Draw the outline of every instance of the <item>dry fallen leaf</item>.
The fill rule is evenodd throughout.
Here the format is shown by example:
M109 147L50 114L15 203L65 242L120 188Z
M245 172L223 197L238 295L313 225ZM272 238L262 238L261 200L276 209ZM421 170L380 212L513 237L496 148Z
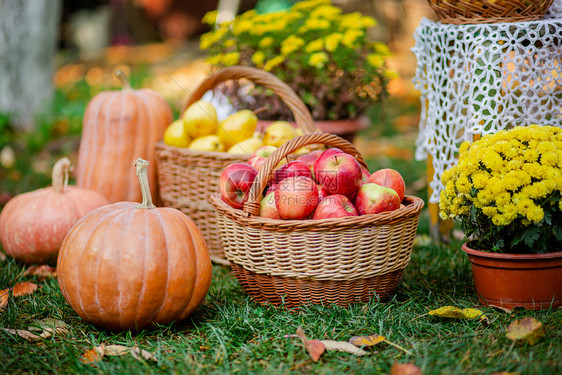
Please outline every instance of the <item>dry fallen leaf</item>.
M51 318L44 318L46 319L39 320L32 323L28 328L28 330L33 331L41 331L40 337L44 338L48 338L54 334L64 334L68 333L69 326L63 321Z
M420 375L422 374L421 369L414 364L412 363L403 363L403 364L395 362L392 367L391 370L390 375Z
M104 356L121 356L125 355L129 353L137 360L154 360L153 354L136 346L134 347L129 347L121 345L108 345L102 344L86 351L81 358L81 362L91 364L102 360Z
M130 351L131 355L137 360L142 360L140 359L149 360L155 360L153 354L143 349L141 349L137 347L134 347L130 349Z
M41 281L47 278L52 277L56 277L56 268L52 267L48 265L40 265L38 266L32 266L25 271L24 276L38 276L38 279Z
M348 342L342 341L324 340L319 341L324 345L325 349L329 351L340 351L350 353L359 356L370 354L370 353L359 348L353 344Z
M529 345L533 345L540 340L540 339L545 333L544 328L541 322L531 317L527 317L520 320L517 319L510 323L507 329L506 337L515 342L523 343L524 342L528 343Z
M514 310L510 309L500 306L490 306L492 307L503 311L509 314L511 314L514 312L512 311Z
M130 349L130 348L125 346L119 345L108 345L104 347L105 351L105 355L112 356L122 356L129 353Z
M84 352L80 360L83 363L90 364L96 362L101 361L104 355L104 348L103 346L99 346L88 350Z
M325 352L326 348L323 343L319 340L313 339L315 340L308 340L301 326L297 328L296 334L303 342L305 347L309 354L312 360L316 362L320 359L321 355Z
M401 350L408 354L412 354L410 351L400 346L389 341L383 336L376 334L372 335L366 336L355 336L350 339L349 342L354 345L360 347L371 347L376 345L381 342L384 342Z
M431 311L427 314L431 315L448 318L469 319L476 319L485 320L487 319L481 310L474 309L470 308L460 309L456 307L452 306L445 306Z
M350 339L349 342L354 345L360 347L371 347L377 345L377 344L386 340L387 339L383 336L375 334L376 335L364 336L355 336Z
M0 311L1 311L7 306L9 297L9 293L10 289L0 290Z
M37 289L39 287L35 284L30 282L21 282L16 284L15 284L12 290L12 293L14 297L16 297L34 293Z
M33 341L40 340L43 338L29 331L25 330L16 329L0 328L0 329L13 335L17 335L29 341Z

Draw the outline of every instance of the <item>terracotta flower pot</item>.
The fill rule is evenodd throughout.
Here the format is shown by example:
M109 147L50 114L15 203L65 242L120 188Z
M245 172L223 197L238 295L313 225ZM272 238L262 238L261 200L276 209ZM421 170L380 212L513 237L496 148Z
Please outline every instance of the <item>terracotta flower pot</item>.
M480 302L484 304L512 309L516 307L522 307L529 310L536 310L554 308L562 305L562 251L558 252L542 254L512 254L492 253L475 250L468 247L467 243L463 243L462 249L467 255L471 263L475 289Z
M322 131L335 134L349 141L349 142L353 142L356 133L369 127L371 122L365 117L360 117L352 119L345 120L323 121L315 121L316 127Z

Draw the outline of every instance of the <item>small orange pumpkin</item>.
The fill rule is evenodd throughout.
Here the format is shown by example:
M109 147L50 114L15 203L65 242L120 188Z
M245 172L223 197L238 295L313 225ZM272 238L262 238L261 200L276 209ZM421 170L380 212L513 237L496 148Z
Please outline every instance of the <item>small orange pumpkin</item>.
M57 265L59 287L66 300L84 320L97 326L114 330L140 329L154 323L164 324L186 318L202 303L210 285L212 268L209 254L203 236L192 220L176 209L163 207L157 208L152 203L147 175L148 162L139 158L135 164L140 182L143 200L141 204L130 202L121 202L109 205L93 211L81 220L70 230L61 247Z
M56 162L52 171L52 187L44 188L18 195L9 201L0 214L0 241L7 254L24 263L55 263L59 248L67 232L79 219L92 210L101 206L109 204L108 200L97 191L82 189L72 186L67 186L70 163L69 159L65 157Z
M123 82L123 89L116 91L104 91L98 94L89 102L84 114L83 125L76 175L77 186L98 191L108 198L111 203L122 201L139 201L141 197L135 175L130 166L138 156L155 165L155 145L163 136L165 129L173 120L173 114L169 104L161 95L150 89L135 90L131 88L124 74L118 70L117 74ZM158 204L159 200L156 168L152 168L148 175L152 195Z

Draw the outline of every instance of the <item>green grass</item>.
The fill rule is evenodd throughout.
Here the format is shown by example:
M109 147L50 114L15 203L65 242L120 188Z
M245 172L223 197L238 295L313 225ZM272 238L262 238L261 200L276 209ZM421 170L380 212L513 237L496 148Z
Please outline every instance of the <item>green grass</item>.
M418 230L422 241L417 241L400 285L393 298L387 301L373 301L344 308L328 306L305 307L297 313L256 304L244 294L230 270L221 266L214 266L212 284L205 302L187 321L135 332L109 332L84 323L64 300L55 279L40 281L35 277L22 276L26 268L10 259L0 262L0 291L22 281L34 281L41 287L35 294L10 299L8 306L0 312L0 328L24 329L41 318L56 318L70 325L70 333L32 342L0 330L0 374L46 373L69 374L81 373L138 374L310 374L388 374L394 363L414 363L426 374L488 374L505 370L525 374L562 374L562 309L533 312L519 309L511 313L480 305L473 290L470 266L457 241L449 244L427 242L428 225L427 212L424 208ZM16 194L48 185L50 178L49 174L30 167L42 154L54 160L76 146L80 119L92 89L77 84L73 89L83 93L58 93L56 111L53 121L44 121L35 134L17 139L0 115L0 147L10 143L19 153L15 165L9 169L0 169L0 191ZM353 336L379 334L411 352L410 354L385 343L378 344L371 355L361 357L339 352L326 352L318 363L312 362L299 339L283 337L295 332L300 325L310 339L348 340ZM539 319L546 328L546 335L535 345L514 345L504 334L511 320L528 316ZM79 361L84 352L99 344L137 346L152 353L156 361L138 361L129 354L121 357L105 357L93 366ZM425 177L425 162L419 162L383 158L368 161L371 170L387 167L400 169L409 185ZM489 324L478 321L441 319L427 315L428 311L445 305L479 308L488 316ZM390 138L399 136L389 126L393 116L404 112L395 107L385 118L385 127L378 132ZM426 193L423 187L413 193L426 200ZM55 140L57 148L50 147Z
M55 278L40 282L31 277L21 277L25 268L9 259L0 264L0 290L12 286L15 282L25 280L36 282L42 287L32 295L14 298L0 315L0 327L24 329L36 320L49 317L65 321L71 328L69 333L33 343L0 330L0 373L178 373L203 373L207 374L244 373L282 374L293 373L337 374L348 373L387 374L394 363L412 362L421 368L424 374L486 374L498 371L518 372L522 374L553 374L562 372L562 309L536 312L515 310L512 314L479 305L473 290L469 264L459 249L459 242L448 246L432 244L416 246L396 295L389 301L374 301L345 308L325 306L310 306L295 314L283 309L259 306L244 294L230 270L221 266L214 266L212 284L206 300L193 316L182 322L140 331L116 333L98 329L83 322L63 299ZM326 352L318 363L312 362L299 339L283 337L294 332L301 325L308 337L318 339L349 340L352 336L378 334L410 351L411 355L385 343L379 344L372 355L359 357L339 352ZM102 343L132 346L137 345L154 354L156 361L137 361L130 355L119 357L106 357L94 366L79 362L84 351ZM546 335L535 345L515 345L505 337L505 329L513 319L533 316L546 326ZM489 318L489 324L477 321L441 319L425 315L428 311L446 305L481 308Z

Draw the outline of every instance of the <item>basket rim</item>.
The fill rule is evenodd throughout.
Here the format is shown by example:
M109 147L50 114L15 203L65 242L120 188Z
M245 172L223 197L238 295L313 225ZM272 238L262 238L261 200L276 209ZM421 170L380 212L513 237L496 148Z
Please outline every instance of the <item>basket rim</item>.
M428 4L435 12L442 23L451 24L468 24L512 22L534 21L542 19L550 7L554 0L507 0L499 1L481 0L477 2L470 0L427 0Z
M388 225L397 223L419 215L424 206L424 202L421 198L414 196L406 195L402 203L406 207L401 207L397 210L384 212L376 214L368 214L338 218L296 220L276 219L265 218L260 216L251 216L241 209L235 209L222 200L219 192L209 196L210 201L217 213L225 215L237 223L250 228L272 231L288 232L292 231L299 232L341 231L351 229L356 229L382 225Z
M529 22L543 20L545 16L541 15L530 15L528 16L523 16L517 17L513 16L501 17L466 17L462 16L454 17L440 17L438 21L444 24L459 25L471 25L484 24L507 23Z
M204 151L194 150L187 147L184 148L165 144L162 139L156 143L156 150L173 150L176 154L180 154L187 157L206 157L212 159L219 159L225 161L225 162L232 161L232 162L239 161L242 156L246 158L250 156L246 154L234 154L226 152L218 151Z

